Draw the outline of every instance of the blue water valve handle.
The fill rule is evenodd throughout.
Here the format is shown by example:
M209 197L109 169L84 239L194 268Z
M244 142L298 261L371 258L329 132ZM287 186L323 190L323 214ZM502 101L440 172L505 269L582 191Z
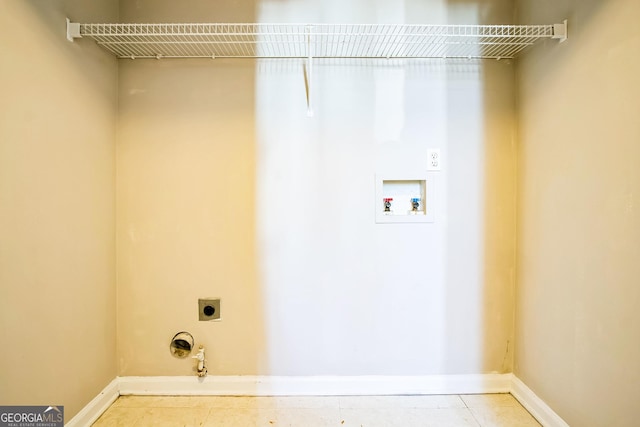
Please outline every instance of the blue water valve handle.
M421 198L413 198L411 199L412 209L413 211L417 211L419 209L420 205Z

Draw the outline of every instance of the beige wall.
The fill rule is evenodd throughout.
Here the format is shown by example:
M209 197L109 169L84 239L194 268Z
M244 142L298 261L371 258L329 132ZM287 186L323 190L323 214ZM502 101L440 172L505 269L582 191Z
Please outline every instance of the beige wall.
M118 350L119 375L193 375L195 366L193 359L174 359L169 352L170 338L185 329L194 335L197 345L205 345L211 374L255 374L261 371L259 364L264 355L262 347L261 293L258 287L256 253L254 63L248 60L203 60L119 61L119 133L117 149L117 200ZM218 20L248 22L255 21L252 2L218 2L192 1L173 8L155 1L121 4L121 20L142 22L193 21L214 22ZM218 297L222 299L222 322L198 322L198 298Z
M640 186L640 59L640 28L637 24L640 8L638 0L594 1L541 1L520 1L519 10L522 24L569 20L569 40L561 45L551 41L530 51L520 60L518 68L520 141L519 158L518 271L515 374L572 426L637 426L637 404L640 400L640 215L639 208Z
M0 4L0 189L0 374L0 403L4 405L64 405L68 420L101 391L116 375L115 339L114 154L117 84L116 61L93 46L68 43L65 37L65 16L80 20L117 19L117 4L108 1L74 4L80 2L4 0Z
M514 70L510 61L447 63L436 61L400 66L383 62L315 63L313 89L315 116L308 118L301 61L213 60L120 61L117 196L118 342L119 375L193 375L194 361L172 359L167 346L174 332L189 330L206 349L211 374L319 375L399 375L510 372L512 358L515 245L515 156L513 111ZM344 8L330 2L258 2L240 10L231 2L218 11L203 6L207 2L194 0L185 6L166 1L122 2L120 12L122 21L236 21L385 22L391 17L399 22L503 22L513 14L509 2L477 4L444 2L354 2ZM375 224L375 173L425 172L428 147L441 148L446 161L438 180L435 224ZM198 322L197 298L222 297L222 323Z
M254 374L258 372L257 361L262 357L260 312L255 241L255 156L253 102L254 75L252 62L231 63L221 59L212 64L210 60L120 62L120 115L117 157L118 165L117 251L118 263L118 346L120 375L190 375L195 365L192 359L176 360L169 354L169 342L174 333L187 329L207 350L207 360L215 374ZM222 297L222 322L198 322L198 298Z

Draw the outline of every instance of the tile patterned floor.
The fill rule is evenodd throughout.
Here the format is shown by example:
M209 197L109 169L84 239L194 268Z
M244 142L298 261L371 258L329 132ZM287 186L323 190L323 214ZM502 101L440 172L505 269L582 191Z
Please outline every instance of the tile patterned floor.
M261 426L270 427L294 426L309 427L387 427L400 426L404 427L423 426L446 427L540 427L539 423L509 394L491 394L487 395L389 396L295 397L170 396L122 396L94 423L92 427L135 427L160 426L175 427L197 426L212 427L216 426L229 427Z

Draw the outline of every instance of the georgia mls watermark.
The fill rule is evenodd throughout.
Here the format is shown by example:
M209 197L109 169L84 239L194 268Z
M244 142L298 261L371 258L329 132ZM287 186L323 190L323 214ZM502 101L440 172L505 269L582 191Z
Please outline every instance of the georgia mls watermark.
M64 406L0 406L0 427L63 427L64 423Z

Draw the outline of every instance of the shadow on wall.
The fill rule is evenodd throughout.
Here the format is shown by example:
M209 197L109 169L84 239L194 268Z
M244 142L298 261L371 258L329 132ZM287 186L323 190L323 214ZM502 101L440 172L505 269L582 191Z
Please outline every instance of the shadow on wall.
M515 268L515 198L516 172L514 69L512 60L479 60L466 62L464 66L448 63L446 99L447 121L447 182L446 311L445 327L447 336L468 337L447 342L446 373L503 373L512 371ZM508 1L487 1L447 0L448 24L463 24L486 25L513 23L513 4ZM455 366L465 366L468 371L460 372Z
M517 160L516 105L516 66L518 59L497 61L487 60L477 62L476 79L461 78L460 74L451 68L447 98L449 181L448 213L449 217L447 257L447 331L458 335L463 328L475 328L477 341L472 347L480 350L482 358L468 362L477 363L476 372L513 372L516 272ZM450 24L469 23L483 25L514 23L515 7L511 2L447 0L447 10ZM446 360L459 363L475 354L462 341L453 341ZM557 10L535 21L522 24L553 24L572 17L565 3L564 11L558 15ZM480 256L468 264L469 269L461 269L454 255L472 251L475 245ZM478 190L476 200L460 198L470 185ZM464 229L471 212L478 222L477 233L472 229ZM466 140L460 130L469 126L477 136L477 140ZM481 114L466 116L460 112L476 110ZM477 300L471 299L465 303L463 295L476 295ZM559 41L549 39L539 43L557 45ZM531 54L536 47L526 49L520 55ZM465 164L464 158L475 160ZM537 3L535 9L545 9ZM468 236L466 240L455 237Z
M262 293L256 265L258 257L255 224L260 213L256 206L255 66L252 60L202 59L119 61L119 132L117 150L118 174L117 180L118 334L119 375L195 375L195 361L175 359L169 355L168 344L174 333L184 330L193 333L196 348L201 344L205 346L209 375L252 375L264 373L265 360ZM213 2L194 0L180 3L143 1L121 3L121 20L126 22L254 22L256 3L231 1ZM198 317L198 298L220 298L222 322L199 322Z

